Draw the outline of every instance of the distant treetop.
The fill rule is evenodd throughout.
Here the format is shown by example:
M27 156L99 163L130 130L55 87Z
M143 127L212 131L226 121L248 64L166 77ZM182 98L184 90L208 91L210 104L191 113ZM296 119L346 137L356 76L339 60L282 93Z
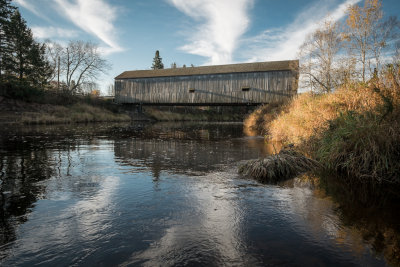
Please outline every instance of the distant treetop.
M164 66L162 62L162 58L160 56L159 51L158 49L155 53L155 57L153 59L152 69L154 70L157 69L164 69Z

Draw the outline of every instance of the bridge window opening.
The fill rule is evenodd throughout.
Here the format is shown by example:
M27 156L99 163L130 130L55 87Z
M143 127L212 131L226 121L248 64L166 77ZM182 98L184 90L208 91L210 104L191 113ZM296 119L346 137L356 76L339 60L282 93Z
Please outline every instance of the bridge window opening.
M189 88L189 93L194 93L195 92L195 88Z
M242 89L242 91L249 91L250 89L250 87L248 86L243 86Z

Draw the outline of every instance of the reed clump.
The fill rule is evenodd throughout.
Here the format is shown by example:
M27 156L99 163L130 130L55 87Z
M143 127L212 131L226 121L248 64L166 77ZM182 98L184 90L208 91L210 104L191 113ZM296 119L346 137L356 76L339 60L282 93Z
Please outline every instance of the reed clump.
M239 167L239 173L245 176L251 177L263 183L275 183L289 179L290 179L301 174L315 169L320 166L318 162L305 156L298 152L291 149L284 149L277 154L271 155L265 158L258 159L249 161Z

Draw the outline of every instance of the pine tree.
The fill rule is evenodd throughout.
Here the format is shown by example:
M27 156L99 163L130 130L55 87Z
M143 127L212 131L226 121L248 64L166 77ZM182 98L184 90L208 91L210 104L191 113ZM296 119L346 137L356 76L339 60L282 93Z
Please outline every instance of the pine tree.
M7 30L7 35L9 36L11 43L11 48L13 52L10 58L8 55L5 61L6 65L5 64L6 71L12 74L17 77L21 82L24 77L30 74L30 58L31 48L34 44L34 42L31 30L27 26L25 21L17 10L11 17L10 26Z
M162 59L159 54L159 53L158 49L155 54L155 56L153 60L152 68L153 70L158 69L164 69L164 66L162 62Z
M6 33L10 23L10 18L15 9L14 7L10 5L11 0L0 0L0 83L2 82L4 78L3 78L5 70L4 67L4 59L8 57L5 55L9 55L12 53L8 36Z
M11 17L10 23L6 33L10 41L10 47L13 53L5 55L4 66L6 73L18 78L19 81L24 83L27 82L32 86L37 87L41 87L46 83L50 73L50 67L45 56L45 45L35 42L32 32L26 25L26 21L22 18L20 13L17 10Z
M30 64L31 68L29 72L28 79L31 84L43 88L47 82L52 73L52 70L50 64L46 58L46 48L45 44L34 43L30 50L29 59Z

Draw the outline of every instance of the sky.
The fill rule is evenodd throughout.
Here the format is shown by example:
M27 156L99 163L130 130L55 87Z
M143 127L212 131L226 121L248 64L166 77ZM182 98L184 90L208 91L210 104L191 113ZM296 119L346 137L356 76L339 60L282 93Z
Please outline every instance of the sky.
M65 45L70 40L80 40L93 42L98 45L103 56L111 65L111 69L97 80L103 95L107 95L107 89L117 75L128 70L150 69L156 50L159 50L165 67L169 68L174 61L179 66L192 64L196 66L297 59L298 50L305 38L328 18L332 20L343 20L347 6L354 4L363 4L362 0L13 0L14 4L19 7L22 15L38 41L51 40ZM400 0L382 0L385 17L400 14Z

